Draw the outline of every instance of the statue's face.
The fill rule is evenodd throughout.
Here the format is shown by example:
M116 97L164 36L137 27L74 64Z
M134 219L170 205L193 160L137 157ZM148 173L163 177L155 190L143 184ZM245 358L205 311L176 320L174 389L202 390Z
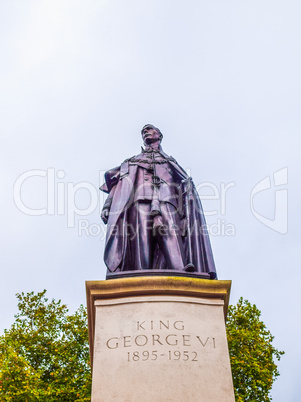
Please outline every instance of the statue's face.
M145 144L150 144L160 139L160 134L153 126L149 125L144 128L142 132L142 137Z

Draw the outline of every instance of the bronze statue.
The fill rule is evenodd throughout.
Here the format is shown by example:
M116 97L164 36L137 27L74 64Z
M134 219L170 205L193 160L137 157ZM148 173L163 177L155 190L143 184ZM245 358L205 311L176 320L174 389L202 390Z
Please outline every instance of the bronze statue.
M148 123L141 131L144 147L139 155L127 159L118 167L105 172L105 182L99 189L109 194L104 205L101 215L103 222L108 225L104 258L108 271L108 275L133 272L133 274L156 273L172 274L172 272L190 276L197 275L210 279L216 279L216 272L205 220L200 200L192 181L185 171L179 166L174 158L164 153L161 147L161 143L163 136L159 129Z

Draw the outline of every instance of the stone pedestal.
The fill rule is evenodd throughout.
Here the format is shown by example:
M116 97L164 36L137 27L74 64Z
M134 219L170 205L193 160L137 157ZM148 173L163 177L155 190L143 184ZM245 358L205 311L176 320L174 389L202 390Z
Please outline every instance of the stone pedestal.
M92 381L92 402L118 401L123 402L159 401L234 402L234 396L225 327L225 318L228 304L231 282L180 277L160 277L127 278L103 281L87 282L87 297L90 351L93 374Z

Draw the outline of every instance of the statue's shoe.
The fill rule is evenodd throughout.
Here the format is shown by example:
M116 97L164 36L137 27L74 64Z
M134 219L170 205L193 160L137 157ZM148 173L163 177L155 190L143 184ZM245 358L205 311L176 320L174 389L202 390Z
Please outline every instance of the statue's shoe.
M184 269L184 271L189 272L196 272L196 270L195 266L191 263L190 263L186 265Z

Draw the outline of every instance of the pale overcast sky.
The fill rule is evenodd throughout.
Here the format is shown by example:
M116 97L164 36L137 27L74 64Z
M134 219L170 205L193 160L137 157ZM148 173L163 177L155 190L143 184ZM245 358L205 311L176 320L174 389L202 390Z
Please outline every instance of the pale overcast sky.
M120 164L123 160L140 152L140 129L146 122L158 126L164 134L163 149L189 171L200 191L212 234L211 238L219 279L232 279L231 303L236 303L240 295L257 305L267 326L275 337L274 346L286 352L279 365L280 375L273 388L273 402L299 402L300 394L301 352L298 339L301 330L299 301L300 275L300 192L301 66L301 6L299 1L255 0L251 1L103 0L2 0L0 4L1 58L0 70L1 134L1 262L2 278L0 287L1 331L10 326L17 310L15 293L47 289L49 298L62 299L72 311L85 301L85 280L105 279L105 268L102 258L104 244L103 231L98 211L103 202L97 191L104 171ZM73 211L82 209L81 216Z

